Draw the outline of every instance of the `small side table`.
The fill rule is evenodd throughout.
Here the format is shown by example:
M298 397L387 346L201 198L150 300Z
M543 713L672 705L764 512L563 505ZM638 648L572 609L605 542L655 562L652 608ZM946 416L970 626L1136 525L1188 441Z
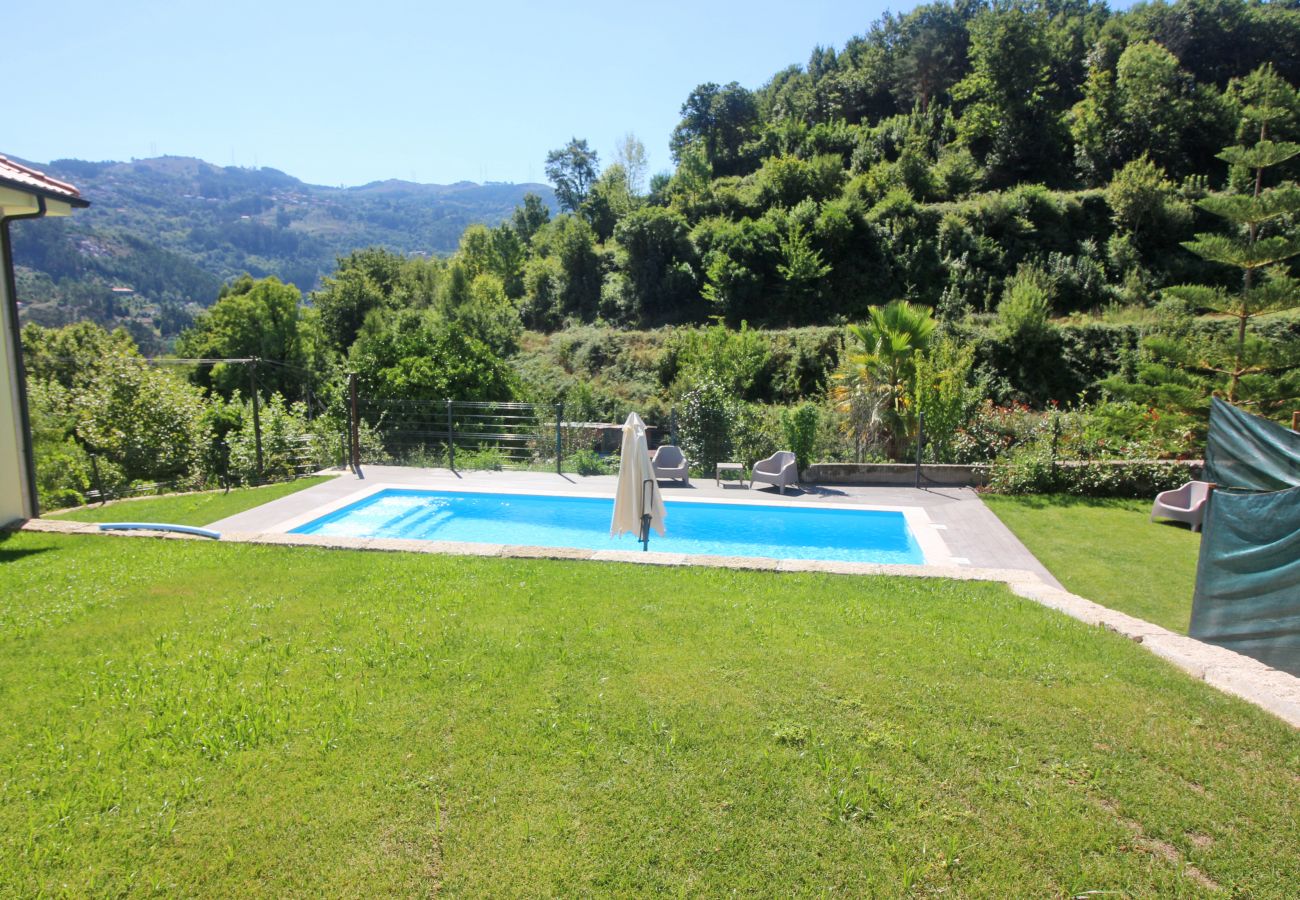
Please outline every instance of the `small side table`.
M722 473L735 473L735 479L743 483L745 476L743 464L735 462L717 462L715 472L715 485L720 486Z

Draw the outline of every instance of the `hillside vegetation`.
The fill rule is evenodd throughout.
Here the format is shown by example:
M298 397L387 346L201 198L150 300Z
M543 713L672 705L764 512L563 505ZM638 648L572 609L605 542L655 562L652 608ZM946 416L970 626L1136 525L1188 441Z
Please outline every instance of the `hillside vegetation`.
M500 224L464 227L451 256L412 255L409 242L348 252L306 297L281 278L234 278L174 345L185 358L258 358L259 391L279 396L284 433L340 434L349 372L362 398L367 459L439 459L420 423L443 400L562 402L574 418L616 420L637 408L656 426L676 424L686 454L704 470L723 457L749 462L785 446L803 461L909 459L995 463L999 489L1143 494L1187 475L1185 468L1056 467L1054 460L1172 460L1198 457L1212 394L1285 423L1300 403L1299 240L1300 198L1300 12L1294 5L1233 0L1177 0L1120 12L1087 2L935 3L881 19L841 49L823 48L756 88L704 83L688 94L669 140L676 168L647 178L644 145L630 134L607 161L577 136L544 160L559 212L530 192ZM98 348L133 354L116 336L28 327L35 415L60 459L109 446L114 478L209 478L226 435L247 447L250 371L228 364L195 367L185 384L164 371L130 378ZM159 434L187 434L184 453L137 454L104 416L137 401L127 385L192 410ZM234 232L286 215L281 192L230 209ZM325 418L309 424L298 401L311 399ZM70 499L82 488L49 484ZM375 186L348 195L384 197ZM130 215L150 219L145 202Z

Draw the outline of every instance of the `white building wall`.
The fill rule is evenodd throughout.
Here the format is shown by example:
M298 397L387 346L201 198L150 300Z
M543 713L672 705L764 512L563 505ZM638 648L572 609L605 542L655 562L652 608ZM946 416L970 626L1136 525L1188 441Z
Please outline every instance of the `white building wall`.
M12 324L10 320L12 305L4 278L0 276L0 348L0 525L31 516L33 512L28 507L26 467L23 450L17 375L17 365L10 339Z

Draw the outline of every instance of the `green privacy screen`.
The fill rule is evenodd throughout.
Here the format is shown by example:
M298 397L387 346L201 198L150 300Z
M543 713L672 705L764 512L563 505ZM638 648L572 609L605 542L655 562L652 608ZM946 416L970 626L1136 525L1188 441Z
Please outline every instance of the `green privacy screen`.
M1210 419L1203 479L1223 487L1253 491L1276 491L1300 485L1300 435L1273 422L1244 412L1214 397L1211 402Z
M1221 486L1211 494L1206 510L1189 635L1252 657L1274 667L1300 676L1300 435L1272 422L1244 412L1216 398L1212 400L1204 479Z
M1248 655L1270 666L1300 676L1300 486L1285 490L1262 493L1213 492L1208 503L1198 564L1190 633L1192 637Z

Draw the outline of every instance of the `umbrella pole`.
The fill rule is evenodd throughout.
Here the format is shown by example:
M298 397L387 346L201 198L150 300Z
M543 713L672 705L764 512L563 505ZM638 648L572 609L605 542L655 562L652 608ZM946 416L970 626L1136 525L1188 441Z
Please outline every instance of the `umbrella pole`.
M643 513L641 517L640 540L643 545L643 551L648 551L648 546L651 518L650 509L653 496L654 481L646 478L643 482Z

